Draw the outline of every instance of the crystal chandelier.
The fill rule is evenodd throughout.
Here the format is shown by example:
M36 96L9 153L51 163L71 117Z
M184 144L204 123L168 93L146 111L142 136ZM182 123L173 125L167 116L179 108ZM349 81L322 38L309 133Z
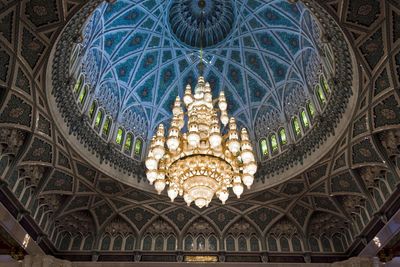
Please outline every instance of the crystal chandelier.
M239 199L244 189L243 184L250 188L253 182L257 166L247 130L243 128L240 133L240 137L234 117L228 118L227 103L223 90L219 95L217 107L214 107L210 85L200 75L193 96L191 86L187 84L183 99L186 111L183 110L179 96L176 98L173 109L173 118L166 137L163 123L159 125L156 133L152 139L148 155L145 162L147 169L147 178L150 184L154 184L155 188L159 194L168 186L167 192L172 202L179 195L183 197L188 206L193 202L200 208L208 206L215 194L224 204L230 195L228 190L230 187ZM221 132L220 122L225 126L229 124L229 129L224 136Z

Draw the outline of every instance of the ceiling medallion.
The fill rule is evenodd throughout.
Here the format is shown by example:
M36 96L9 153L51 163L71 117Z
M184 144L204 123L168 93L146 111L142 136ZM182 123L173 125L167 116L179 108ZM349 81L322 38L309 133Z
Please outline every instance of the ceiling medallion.
M172 31L179 40L188 45L194 47L208 47L216 45L225 39L231 31L234 23L235 18L233 5L231 0L185 0L181 1L173 1L169 9L169 23ZM204 32L200 32L200 25L204 28Z
M160 124L155 135L152 139L149 152L145 163L147 169L147 177L150 183L154 185L159 194L168 186L168 195L172 202L179 195L183 197L188 206L193 202L200 208L208 206L215 194L224 204L229 196L228 188L232 188L238 199L244 190L243 184L249 188L253 183L257 167L252 146L250 142L247 130L242 128L240 138L234 117L229 118L227 112L227 102L223 91L219 94L218 103L218 108L214 108L210 84L205 82L204 78L200 75L193 96L191 86L187 84L183 100L187 112L182 109L179 95L176 99L173 108L173 118L166 138L164 125ZM221 134L220 122L225 126L229 124L229 129L226 135ZM187 132L183 129L187 120Z

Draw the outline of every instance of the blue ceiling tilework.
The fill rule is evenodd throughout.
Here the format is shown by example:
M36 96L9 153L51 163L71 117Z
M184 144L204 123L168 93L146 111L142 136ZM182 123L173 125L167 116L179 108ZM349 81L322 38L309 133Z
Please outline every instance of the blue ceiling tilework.
M91 84L96 88L96 98L101 99L106 95L113 96L112 101L104 105L119 123L130 129L139 121L143 132L147 132L150 137L158 123L168 120L171 115L171 104L177 94L182 97L184 88L188 83L194 85L199 74L200 46L204 48L203 65L205 78L211 82L214 96L224 89L227 96L230 116L237 116L240 125L246 126L253 132L257 114L263 114L270 110L285 112L284 99L294 90L306 90L306 68L309 61L317 55L317 38L320 33L310 13L301 3L291 4L283 0L261 1L253 0L215 1L207 0L202 15L197 1L174 1L170 0L150 1L120 0L112 4L105 3L99 6L85 26L83 45L85 49L83 65ZM202 20L205 24L200 27Z

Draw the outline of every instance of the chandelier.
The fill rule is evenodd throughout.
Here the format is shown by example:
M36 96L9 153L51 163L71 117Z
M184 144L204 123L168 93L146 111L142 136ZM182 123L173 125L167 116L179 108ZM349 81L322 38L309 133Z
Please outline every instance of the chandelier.
M168 186L167 193L172 202L178 195L183 197L188 206L193 202L200 208L208 206L215 194L224 205L229 196L228 188L232 188L235 195L239 198L243 192L245 184L249 189L253 182L257 166L247 130L242 128L239 137L235 117L228 118L226 98L222 90L219 96L217 108L215 107L211 91L210 84L205 82L204 78L200 76L193 95L191 86L187 84L183 99L185 107L185 112L180 99L177 95L172 111L174 115L166 137L163 123L159 125L156 133L152 139L148 155L145 162L147 170L147 178L159 194ZM221 122L223 126L228 125L228 131L224 136L221 132Z

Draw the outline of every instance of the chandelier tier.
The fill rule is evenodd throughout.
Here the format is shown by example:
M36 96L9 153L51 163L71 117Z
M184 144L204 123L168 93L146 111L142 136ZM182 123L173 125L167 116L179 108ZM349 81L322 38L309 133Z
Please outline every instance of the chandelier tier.
M230 195L228 189L232 188L234 193L239 199L244 189L243 184L249 188L253 183L257 166L247 130L244 127L239 135L234 117L228 118L227 103L223 90L219 95L217 108L214 108L210 85L200 76L193 96L191 86L187 84L183 99L186 108L186 112L182 109L181 100L177 97L174 104L172 121L166 138L164 125L160 124L152 139L148 155L145 163L147 170L147 178L152 185L153 183L159 195L168 185L168 195L172 202L179 195L183 197L188 206L193 202L200 208L208 206L215 194L224 204ZM229 123L229 129L226 135L222 135L220 123L225 126ZM186 122L188 131L183 130Z

